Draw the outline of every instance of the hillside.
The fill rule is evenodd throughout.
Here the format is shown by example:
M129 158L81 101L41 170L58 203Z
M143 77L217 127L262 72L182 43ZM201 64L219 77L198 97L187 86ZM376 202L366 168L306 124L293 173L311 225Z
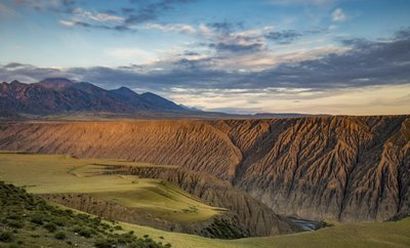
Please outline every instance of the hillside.
M101 248L118 246L156 248L171 247L170 244L163 245L154 241L148 235L141 233L139 238L132 232L126 232L122 231L122 227L114 223L105 222L98 218L92 217L88 215L75 213L71 210L58 208L50 205L38 196L34 196L25 192L25 190L0 181L0 247L9 243L9 247L97 247Z
M153 93L138 94L131 90L125 87L112 90L107 90L86 82L74 82L64 78L49 78L33 84L27 84L16 81L9 83L4 82L0 84L0 114L4 112L18 114L40 115L65 114L71 114L79 112L88 112L93 113L104 112L120 114L132 114L144 112L163 113L175 112L180 113L186 113L193 112Z
M247 192L264 203L277 213L285 215L294 215L305 218L334 220L345 222L385 220L397 215L410 213L410 184L409 180L410 162L410 118L406 116L385 116L363 117L331 116L284 119L260 120L182 121L74 122L22 122L4 123L0 125L0 149L27 151L31 152L68 154L85 158L114 158L168 165L177 165L192 171L209 174Z

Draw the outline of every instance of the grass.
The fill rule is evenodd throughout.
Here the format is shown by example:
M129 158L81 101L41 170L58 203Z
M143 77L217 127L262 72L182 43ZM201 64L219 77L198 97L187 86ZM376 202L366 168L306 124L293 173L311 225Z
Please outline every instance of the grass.
M110 169L112 165L119 165L153 167L157 165L113 160L85 159L76 159L68 156L58 155L24 154L5 152L0 152L0 180L24 187L28 192L37 194L68 193L86 193L102 200L115 202L126 207L137 208L149 213L156 218L161 218L180 223L203 221L210 218L222 212L223 210L206 205L191 195L168 183L154 179L143 179L135 176L105 175L105 171Z
M109 223L98 218L85 214L52 206L39 197L28 193L23 189L14 186L0 181L0 247L28 247L32 248L37 247L99 247L103 248L120 247L157 248L167 248L172 246L166 244L161 241L155 241L150 238L148 234L141 233L138 237L133 231L124 231L115 223Z
M173 247L182 248L264 248L296 248L300 247L307 248L320 248L322 247L343 248L347 247L356 248L389 248L410 247L410 217L396 222L373 223L353 224L342 224L318 230L318 231L268 237L261 237L232 240L226 240L210 239L192 235L168 232L163 231L141 226L132 225L124 223L122 225L125 230L132 230L138 233L146 233L160 241L159 237L163 237L163 240L171 243Z

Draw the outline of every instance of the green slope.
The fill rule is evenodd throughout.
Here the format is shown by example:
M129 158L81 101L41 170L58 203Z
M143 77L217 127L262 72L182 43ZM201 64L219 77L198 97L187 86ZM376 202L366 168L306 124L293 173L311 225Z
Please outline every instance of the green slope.
M20 186L24 186L28 192L38 194L69 193L86 193L98 199L117 203L123 206L140 209L156 217L163 218L181 223L202 221L224 212L224 210L206 205L195 197L168 183L159 180L139 178L134 176L106 175L102 174L112 165L143 166L157 166L154 165L113 160L89 159L75 159L69 156L57 155L23 154L6 152L0 152L0 180Z

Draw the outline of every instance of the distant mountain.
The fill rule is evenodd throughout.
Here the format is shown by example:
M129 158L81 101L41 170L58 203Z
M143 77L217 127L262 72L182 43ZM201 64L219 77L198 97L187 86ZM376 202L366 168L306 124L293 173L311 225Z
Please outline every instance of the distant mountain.
M0 113L12 113L38 115L63 114L73 112L104 112L122 114L132 114L144 112L161 113L190 113L194 112L160 96L149 92L140 95L133 91L125 87L113 90L107 90L86 82L76 82L63 78L49 78L33 84L26 84L15 80L10 83L4 82L0 84Z
M299 118L307 116L309 116L308 114L296 113L257 113L252 116L256 117L258 119L263 119L280 118Z

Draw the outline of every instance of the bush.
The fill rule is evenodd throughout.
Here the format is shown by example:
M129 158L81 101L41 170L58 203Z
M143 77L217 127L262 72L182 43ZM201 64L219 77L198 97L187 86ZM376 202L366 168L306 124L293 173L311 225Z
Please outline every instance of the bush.
M78 233L79 235L84 237L86 238L90 238L94 232L92 232L94 231L84 227L78 227L78 226L74 228L74 232Z
M8 231L0 231L0 242L12 242L14 239L14 237L12 233Z
M58 239L59 240L64 240L66 238L66 234L65 233L60 231L60 232L55 233L54 238Z
M48 223L44 225L44 228L50 232L55 232L57 229L56 225L55 225L52 223Z
M96 241L94 245L96 246L94 247L101 248L111 248L116 246L116 241L112 239L100 239Z
M30 221L35 224L39 225L43 225L44 221L43 223L43 219L44 219L42 215L37 214L37 215L32 216Z
M23 222L22 222L18 220L9 220L8 222L8 226L12 228L20 229L21 228L24 226Z

